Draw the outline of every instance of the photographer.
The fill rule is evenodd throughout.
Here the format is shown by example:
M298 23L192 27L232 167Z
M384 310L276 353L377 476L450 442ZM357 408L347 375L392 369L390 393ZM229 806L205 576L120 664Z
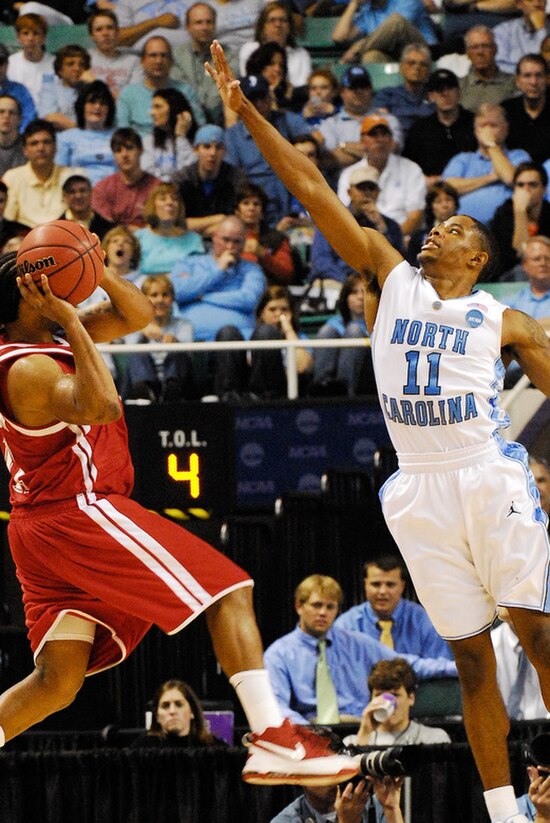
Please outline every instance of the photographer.
M410 665L402 657L386 660L380 660L372 667L368 680L371 699L363 711L358 733L345 738L344 743L348 745L364 746L369 745L405 745L450 743L450 738L443 729L427 726L410 719L410 710L415 700L416 676ZM381 713L385 715L385 719L380 719Z
M528 793L518 798L518 808L525 816L527 820L536 823L550 823L550 747L548 734L540 734L531 741L530 752L533 765L528 766L527 770L530 782Z
M304 793L272 819L271 823L322 823L366 823L372 819L369 813L374 808L376 823L404 823L400 807L401 789L404 778L387 776L382 779L372 778L363 779L346 784L344 788L340 786L318 787L304 787Z

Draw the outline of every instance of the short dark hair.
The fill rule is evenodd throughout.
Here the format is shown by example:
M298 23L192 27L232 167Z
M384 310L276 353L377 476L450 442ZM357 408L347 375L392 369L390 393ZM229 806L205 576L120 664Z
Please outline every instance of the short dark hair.
M2 180L0 180L0 192L7 194L8 192L8 188L4 181Z
M17 98L12 95L8 93L1 93L0 91L0 98L7 98L15 102L16 104L20 118L22 114L22 110L21 103Z
M387 553L373 559L365 561L364 566L364 576L367 577L369 567L375 566L383 571L388 572L399 568L402 579L406 581L406 571L404 562L399 555Z
M109 87L102 80L95 80L85 86L80 92L74 104L77 126L81 129L85 129L85 105L89 102L107 104L108 110L105 126L106 129L110 129L114 123L116 112L116 103Z
M445 193L455 201L455 210L458 209L459 199L459 194L451 184L444 180L438 180L429 186L426 196L425 209L426 226L431 227L435 218L433 210L433 204L435 200L441 193Z
M90 189L92 188L90 179L83 175L77 174L73 174L67 178L64 182L62 186L62 192L66 193L73 184L82 183L86 184Z
M513 184L515 184L519 175L526 171L534 171L538 173L542 184L546 187L548 184L548 175L543 165L532 161L523 161L517 165L514 171L513 178Z
M16 262L17 252L12 252L0 256L0 323L3 324L15 321L18 316L19 305L21 297L16 280L18 273Z
M28 123L23 132L23 144L25 145L28 140L34 135L42 131L47 131L56 143L56 129L52 123L42 118L36 118Z
M488 260L484 267L480 270L478 280L484 282L490 282L494 272L497 270L499 262L499 253L497 241L492 233L485 224L469 215L468 215L472 221L474 232L479 241L480 249L488 254Z
M522 56L517 62L515 72L516 76L519 76L523 63L528 62L533 62L538 64L543 70L546 75L548 72L548 67L544 59L541 54L537 53L529 53Z
M91 59L87 50L78 44L67 44L67 45L60 47L56 52L54 60L54 72L59 76L61 70L65 59L71 57L76 57L81 56L85 70L90 69Z
M121 127L115 130L111 138L110 145L113 152L117 152L122 148L126 146L131 146L143 150L143 144L139 133L130 127Z
M108 9L103 9L95 8L88 17L87 22L87 27L90 34L92 33L92 27L93 23L97 18L102 17L106 17L115 23L116 28L119 29L119 24L118 19L115 13Z
M374 689L385 691L398 690L402 685L409 695L415 692L417 683L415 672L407 661L403 658L397 657L398 658L380 660L374 664L369 674L368 681L368 686L371 693Z

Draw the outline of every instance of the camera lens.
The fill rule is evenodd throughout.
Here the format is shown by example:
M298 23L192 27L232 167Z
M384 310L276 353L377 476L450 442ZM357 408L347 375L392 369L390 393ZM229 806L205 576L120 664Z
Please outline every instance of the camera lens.
M375 750L363 755L361 759L360 770L362 774L377 778L382 778L385 776L401 776L406 773L403 764L399 758L402 751L402 747L394 747L384 750Z

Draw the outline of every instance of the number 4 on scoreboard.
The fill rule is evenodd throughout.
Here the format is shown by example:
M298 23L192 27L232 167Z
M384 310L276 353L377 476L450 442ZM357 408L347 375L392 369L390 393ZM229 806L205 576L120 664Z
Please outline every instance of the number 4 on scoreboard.
M197 499L200 495L200 462L198 453L192 452L189 456L189 468L185 470L178 468L178 457L174 452L167 455L167 463L168 473L171 478L178 482L189 482L189 494L193 499Z

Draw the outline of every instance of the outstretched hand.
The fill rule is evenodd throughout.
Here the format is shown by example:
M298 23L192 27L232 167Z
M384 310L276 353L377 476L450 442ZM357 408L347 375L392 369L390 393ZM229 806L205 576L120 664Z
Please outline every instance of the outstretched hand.
M246 99L240 87L240 81L236 79L230 67L221 44L215 39L210 47L211 55L211 62L205 62L205 69L216 84L217 88L225 106L238 114Z

